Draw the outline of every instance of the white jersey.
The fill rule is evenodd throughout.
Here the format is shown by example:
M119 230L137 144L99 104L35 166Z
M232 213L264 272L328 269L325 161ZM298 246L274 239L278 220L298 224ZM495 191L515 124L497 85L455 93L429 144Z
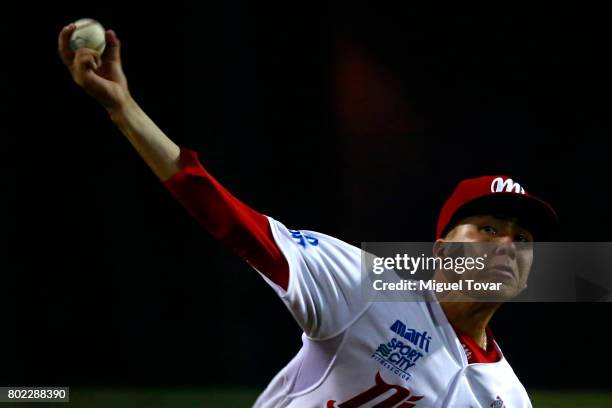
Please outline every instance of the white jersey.
M468 364L464 349L439 304L431 293L424 293L422 302L368 302L363 299L361 285L361 249L318 232L290 230L277 221L268 217L274 238L289 263L289 284L286 291L262 275L282 299L304 332L302 349L284 369L279 372L255 403L255 407L344 408L379 407L397 408L424 407L531 407L527 393L503 355L498 363Z

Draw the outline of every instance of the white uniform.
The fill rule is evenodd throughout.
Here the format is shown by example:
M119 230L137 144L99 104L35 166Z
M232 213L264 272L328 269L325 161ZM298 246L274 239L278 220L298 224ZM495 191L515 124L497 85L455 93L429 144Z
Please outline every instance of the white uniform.
M289 285L286 291L262 275L283 300L304 332L302 349L294 358L272 381L255 403L255 407L337 407L342 408L375 407L383 408L438 407L531 407L527 393L501 352L501 360L494 363L468 364L464 349L439 304L431 293L423 293L423 302L367 302L362 298L361 279L361 249L318 232L290 230L277 221L269 218L274 239L289 263Z

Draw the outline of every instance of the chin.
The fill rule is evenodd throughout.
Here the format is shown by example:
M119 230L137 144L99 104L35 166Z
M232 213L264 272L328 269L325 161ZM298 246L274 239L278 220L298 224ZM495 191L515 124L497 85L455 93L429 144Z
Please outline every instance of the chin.
M520 295L521 291L516 285L512 283L508 283L504 282L500 287L500 291L485 291L487 292L471 290L473 291L463 291L463 294L467 297L472 299L476 301L487 302L492 302L501 303L510 301Z

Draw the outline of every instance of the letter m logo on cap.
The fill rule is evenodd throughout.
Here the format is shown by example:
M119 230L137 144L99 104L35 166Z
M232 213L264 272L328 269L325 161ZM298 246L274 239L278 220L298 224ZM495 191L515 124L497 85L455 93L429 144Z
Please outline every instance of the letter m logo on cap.
M505 179L502 177L496 177L491 183L491 192L494 193L505 192L509 193L526 194L525 190L518 182L514 182L510 177Z

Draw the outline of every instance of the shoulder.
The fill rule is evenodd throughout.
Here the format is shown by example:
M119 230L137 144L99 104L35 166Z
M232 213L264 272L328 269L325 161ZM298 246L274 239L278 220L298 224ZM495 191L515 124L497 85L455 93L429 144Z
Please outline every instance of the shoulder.
M297 250L304 251L311 249L313 253L322 252L332 254L336 253L345 257L354 258L356 257L360 259L361 255L361 249L355 246L330 235L315 231L303 229L289 228L282 223L268 216L269 221L273 236L278 243L284 245L286 249L293 248Z

